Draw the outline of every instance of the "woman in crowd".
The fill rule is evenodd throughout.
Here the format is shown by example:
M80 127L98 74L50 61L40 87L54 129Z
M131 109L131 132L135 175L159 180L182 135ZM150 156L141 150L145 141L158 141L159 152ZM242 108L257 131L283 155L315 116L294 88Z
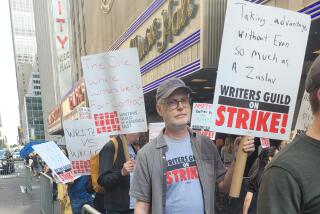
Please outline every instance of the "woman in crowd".
M93 206L93 199L92 195L87 192L86 186L89 181L92 177L89 175L85 175L75 179L73 183L68 183L68 186L64 188L64 194L66 194L65 190L67 189L67 193L70 199L71 206L73 214L80 214L83 205L87 204L91 206ZM68 154L66 149L65 148L61 148L62 152L68 157Z
M232 135L228 135L225 139L225 145L222 147L221 152L221 157L226 167L227 167L231 164L235 157L234 144L236 137Z

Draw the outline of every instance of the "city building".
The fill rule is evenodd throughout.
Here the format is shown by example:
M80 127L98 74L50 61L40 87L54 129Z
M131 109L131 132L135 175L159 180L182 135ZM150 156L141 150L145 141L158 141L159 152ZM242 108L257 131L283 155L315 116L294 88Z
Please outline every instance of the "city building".
M44 134L44 126L42 110L42 101L41 92L40 75L39 70L37 65L37 61L35 61L34 65L23 63L17 65L17 72L18 92L19 102L20 122L21 126L19 128L19 141L22 145L30 140L39 139L45 139Z
M41 97L39 96L25 96L25 101L24 99L25 106L25 110L26 114L24 114L26 117L27 124L26 125L26 129L27 133L26 140L28 143L28 140L44 140L45 138L43 121Z
M42 0L34 0L33 3L34 8L35 24L37 43L37 51L38 55L39 69L41 80L42 100L43 114L45 130L45 140L56 140L56 138L48 134L48 118L50 113L61 101L67 93L73 86L77 80L76 75L73 68L72 54L70 52L72 40L72 36L70 36L69 29L70 24L69 19L69 11L68 1L63 1L59 7L58 5L58 1Z
M17 79L18 94L19 104L19 110L20 114L21 114L23 107L24 100L24 96L29 92L31 91L29 87L29 84L32 88L32 85L30 85L30 81L32 81L32 76L31 78L32 72L32 64L24 63L22 63L17 65L17 75L16 73Z
M93 0L89 1L70 1L71 18L74 50L73 48L76 77L80 79L83 74L81 66L81 56L137 46L140 58L141 72L148 122L153 122L159 119L156 112L154 97L157 86L163 81L172 77L182 78L193 90L193 102L212 103L219 58L225 12L227 0L219 0L208 1L204 0L184 1L175 1L175 5L169 0L143 0L129 4L124 1L105 1ZM311 15L312 21L299 93L297 107L300 105L303 89L303 84L308 66L320 51L320 39L319 35L320 23L320 0L285 0L281 1L271 0L250 0L250 2L283 8ZM172 27L177 31L170 33L165 23L175 23L170 18L181 8L187 8L188 12L183 19L188 20L182 25L176 24ZM159 34L154 38L150 33L151 29L156 29ZM68 117L62 112L62 120ZM296 108L296 118L299 108Z
M42 110L41 103L41 95L40 76L37 63L37 48L35 30L33 7L33 0L9 0L10 8L12 29L13 33L14 47L16 66L16 73L18 90L19 104L20 122L21 126L19 128L19 143L26 143L30 139L44 139L44 131Z
M34 16L33 11L33 4L32 0L10 0L10 8L13 34L14 42L16 64L25 63L33 64L34 62L37 50L36 40L35 33Z

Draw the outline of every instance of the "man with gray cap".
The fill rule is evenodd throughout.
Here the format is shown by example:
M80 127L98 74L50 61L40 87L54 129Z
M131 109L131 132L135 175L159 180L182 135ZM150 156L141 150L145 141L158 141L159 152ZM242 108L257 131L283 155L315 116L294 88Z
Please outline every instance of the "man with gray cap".
M165 81L158 87L156 97L157 106L156 106L158 114L162 117L165 123L165 127L161 133L153 140L142 148L138 153L133 180L130 190L130 195L137 199L135 213L169 214L173 213L214 214L215 191L217 185L218 190L227 191L230 185L231 177L233 170L233 164L227 172L226 171L216 147L209 138L193 132L188 127L191 115L190 96L191 90L181 79L173 78ZM254 151L253 137L244 143L244 151L249 152Z
M313 114L313 120L310 128L307 132L296 137L291 143L278 153L278 154L266 168L261 181L258 198L258 214L275 214L279 213L284 214L316 214L320 213L320 172L319 168L320 164L320 56L318 56L312 65L307 76L305 87L309 95L309 101L311 105L311 109Z

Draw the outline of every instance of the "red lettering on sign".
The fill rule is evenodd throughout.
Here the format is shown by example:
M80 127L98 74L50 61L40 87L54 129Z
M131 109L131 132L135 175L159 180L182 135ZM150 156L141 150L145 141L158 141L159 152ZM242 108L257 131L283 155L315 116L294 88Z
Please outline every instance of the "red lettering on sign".
M58 18L57 17L56 22L60 23L60 32L63 32L63 24L65 23L65 19L63 18Z
M236 113L237 109L233 107L231 107L227 109L228 113L229 113L228 122L227 126L230 127L232 127L233 123L234 114Z
M283 114L275 112L261 111L251 109L247 109L221 105L218 106L216 114L217 118L214 125L221 126L226 126L232 128L251 130L267 132L274 133L279 133L284 134L286 131L287 122L288 118L288 114ZM234 118L237 120L234 122Z
M58 14L61 15L62 13L62 8L61 1L58 1Z
M247 129L247 125L246 123L249 118L249 112L247 110L243 109L239 109L238 112L236 122L236 128L238 128Z
M251 115L250 128L248 129L253 130L254 130L255 125L256 123L255 124L257 113L257 111L255 110L253 110Z
M281 127L280 131L283 135L286 131L285 126L286 128L287 124L288 114L284 114L282 120L282 129Z
M265 132L269 131L268 130L267 123L268 117L269 119L270 113L268 112L264 112L264 114L261 114L261 112L259 112L258 117L257 123L257 127L256 129L257 131L261 131L261 130Z
M58 37L57 35L57 38L60 44L61 44L61 48L64 48L64 46L67 41L68 37L66 35L62 40L59 35Z
M275 113L271 119L270 128L270 132L274 133L278 133L279 119L281 118L281 114L277 113Z
M217 110L217 118L218 118L215 123L217 126L222 126L224 123L225 117L224 119L224 114L226 107L224 106L219 106Z

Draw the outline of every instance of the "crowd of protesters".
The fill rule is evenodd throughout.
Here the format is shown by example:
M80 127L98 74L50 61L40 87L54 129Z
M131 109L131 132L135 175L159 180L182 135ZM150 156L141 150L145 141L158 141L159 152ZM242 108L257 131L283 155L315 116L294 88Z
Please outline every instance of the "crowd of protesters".
M156 214L165 213L205 213L209 214L218 213L258 213L281 214L310 213L314 214L320 212L320 192L319 177L320 131L320 57L318 57L312 66L307 78L306 89L310 94L311 105L314 118L311 129L297 137L287 146L285 141L269 139L271 146L267 148L261 148L259 138L248 136L243 146L243 151L248 154L248 158L240 197L236 199L228 197L228 193L241 137L227 134L217 133L214 141L191 130L188 125L191 117L190 88L180 79L172 78L161 83L156 92L156 110L165 123L165 127L155 139L145 144L144 135L140 133L136 133L114 136L102 149L99 154L99 175L96 182L102 187L103 192L95 192L94 183L91 176L82 176L68 185L58 185L58 199L62 205L62 213L80 213L81 208L85 203L94 207L102 213L114 214L123 213L135 213L139 214L150 213ZM35 175L40 171L37 155L31 157Z

